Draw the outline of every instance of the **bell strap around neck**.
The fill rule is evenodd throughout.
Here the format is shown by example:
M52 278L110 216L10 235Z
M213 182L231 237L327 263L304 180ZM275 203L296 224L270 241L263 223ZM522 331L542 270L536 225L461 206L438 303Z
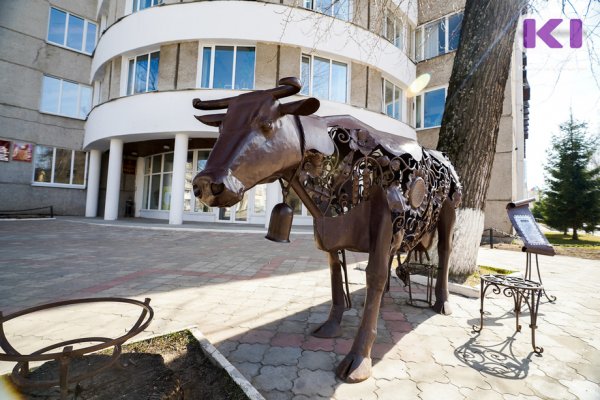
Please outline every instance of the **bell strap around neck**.
M305 144L306 142L304 129L299 116L294 114L294 120L296 124L298 131L300 145L301 159L299 164L287 185L284 185L283 181L280 177L279 180L282 189L283 201L285 204L291 186L291 182L295 179L299 172L302 167L304 161L305 155Z

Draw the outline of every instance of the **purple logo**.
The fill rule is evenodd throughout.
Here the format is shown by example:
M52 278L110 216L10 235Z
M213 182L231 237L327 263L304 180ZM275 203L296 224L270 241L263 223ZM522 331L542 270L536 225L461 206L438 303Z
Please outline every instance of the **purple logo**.
M536 48L536 38L539 37L549 48L561 48L563 47L559 41L552 35L553 30L559 26L563 20L561 19L550 19L538 29L536 27L536 19L524 19L523 24L523 41L525 48ZM581 48L583 35L582 22L580 19L569 20L570 24L569 37L570 35L570 48Z

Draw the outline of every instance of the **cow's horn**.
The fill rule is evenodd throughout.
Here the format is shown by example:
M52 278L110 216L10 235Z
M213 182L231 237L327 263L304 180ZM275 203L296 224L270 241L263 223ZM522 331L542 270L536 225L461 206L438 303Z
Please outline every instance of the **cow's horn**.
M302 85L299 79L295 77L287 77L281 78L278 82L278 87L273 89L267 90L277 99L278 99L296 94L301 90Z
M224 109L228 107L231 98L227 98L214 100L207 100L203 101L196 97L193 101L193 107L197 109L204 110L215 110Z

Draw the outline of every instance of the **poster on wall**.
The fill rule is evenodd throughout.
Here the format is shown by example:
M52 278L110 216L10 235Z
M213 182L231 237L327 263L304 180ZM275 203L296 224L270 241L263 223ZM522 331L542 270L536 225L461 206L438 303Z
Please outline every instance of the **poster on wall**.
M31 162L32 158L32 149L33 145L29 143L19 142L15 142L13 146L12 161L18 161Z
M4 140L0 140L0 161L8 162L9 160L10 148L11 142L9 141Z

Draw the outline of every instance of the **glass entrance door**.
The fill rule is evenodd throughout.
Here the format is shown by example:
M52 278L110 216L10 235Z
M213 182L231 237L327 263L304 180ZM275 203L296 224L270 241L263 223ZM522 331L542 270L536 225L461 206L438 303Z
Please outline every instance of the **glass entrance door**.
M249 200L248 192L244 194L244 195L241 201L235 205L231 207L218 209L218 217L219 221L230 222L247 222L248 220Z

